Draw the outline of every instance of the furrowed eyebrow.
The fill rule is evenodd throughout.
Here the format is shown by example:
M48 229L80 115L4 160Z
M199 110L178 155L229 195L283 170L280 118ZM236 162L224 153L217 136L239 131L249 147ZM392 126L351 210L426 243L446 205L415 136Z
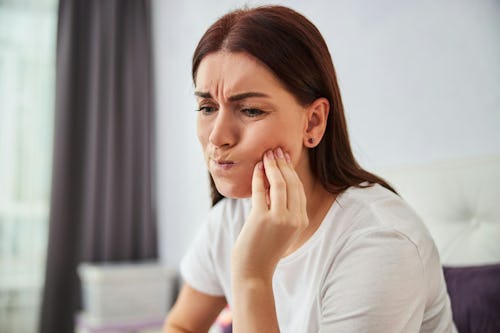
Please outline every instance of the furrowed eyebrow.
M258 92L246 92L248 93L243 93L231 96L229 99L230 102L233 102L241 100L252 97L263 97L267 98L271 97L266 94Z
M266 94L258 92L247 92L245 93L237 94L229 97L229 101L232 102L239 101L247 98L256 97L260 97L269 98L270 96ZM204 92L196 91L195 90L194 95L203 98L212 98L211 94L208 92Z
M202 92L196 91L195 90L194 95L202 98L212 98L211 94L208 92Z

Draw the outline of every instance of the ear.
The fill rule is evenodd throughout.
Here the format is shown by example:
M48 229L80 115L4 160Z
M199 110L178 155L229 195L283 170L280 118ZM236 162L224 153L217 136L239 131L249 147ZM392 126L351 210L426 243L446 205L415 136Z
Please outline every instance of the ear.
M309 148L313 148L317 146L321 140L324 134L326 127L328 115L330 108L329 101L325 98L318 98L306 108L306 123L304 127L303 140L303 145Z

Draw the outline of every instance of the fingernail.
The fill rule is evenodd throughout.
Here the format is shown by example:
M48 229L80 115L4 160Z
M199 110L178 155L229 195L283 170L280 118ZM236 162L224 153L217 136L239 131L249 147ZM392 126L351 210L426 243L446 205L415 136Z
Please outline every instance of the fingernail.
M264 166L262 162L263 161L259 161L257 164L257 168L262 171L263 169L264 171Z
M289 154L287 151L285 154L286 161L289 163L291 163L291 159Z
M269 159L274 159L274 155L272 151L270 149L266 154Z
M276 155L277 157L282 159L283 157L284 159L284 155L283 152L281 148L277 148L276 151Z

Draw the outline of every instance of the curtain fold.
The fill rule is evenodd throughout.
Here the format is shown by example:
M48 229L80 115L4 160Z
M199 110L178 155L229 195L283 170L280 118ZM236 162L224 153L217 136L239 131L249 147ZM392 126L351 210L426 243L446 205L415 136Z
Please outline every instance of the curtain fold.
M80 287L76 269L79 262L135 261L157 258L157 243L153 182L154 153L153 92L150 0L61 0L59 6L58 38L57 42L56 111L52 191L46 275L40 324L40 333L73 332L74 317L80 307Z

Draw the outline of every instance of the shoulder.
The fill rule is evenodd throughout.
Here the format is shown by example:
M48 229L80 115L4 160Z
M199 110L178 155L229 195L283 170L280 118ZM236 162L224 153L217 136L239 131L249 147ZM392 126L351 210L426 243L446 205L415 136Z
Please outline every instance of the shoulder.
M336 244L329 263L325 268L321 287L322 309L325 316L335 316L343 311L358 311L361 305L370 304L371 308L363 317L367 325L371 325L382 316L393 314L406 308L410 311L402 314L408 318L399 317L406 323L410 319L420 326L421 315L432 301L438 299L442 302L435 307L442 307L445 302L445 289L438 253L432 238L420 217L401 197L378 185L365 188L350 188L340 195L336 203L336 210L329 224L331 229L337 232ZM337 304L340 297L344 297L347 301L342 304L343 309L339 309ZM406 329L395 329L400 332Z
M367 187L350 187L338 197L339 204L353 208L368 209L368 211L373 211L388 208L400 208L404 205L404 208L409 208L400 196L385 188L378 184L374 184Z
M377 184L369 187L359 188L351 187L338 198L338 202L340 214L345 215L350 217L351 222L359 231L377 228L392 229L401 233L410 235L415 231L427 233L427 229L419 216L400 196Z
M398 195L379 185L374 185L370 187L360 188L351 187L338 198L338 207L337 220L333 223L337 223L346 247L357 247L364 244L373 242L383 245L379 250L387 249L385 256L398 255L392 252L405 247L415 253L424 262L437 255L437 251L433 240L424 223L417 213Z
M201 227L189 250L184 257L181 264L181 273L184 280L193 288L203 293L210 295L230 295L230 255L233 244L244 222L248 206L246 200L231 199L227 198L220 201L214 206L210 210L207 218Z

